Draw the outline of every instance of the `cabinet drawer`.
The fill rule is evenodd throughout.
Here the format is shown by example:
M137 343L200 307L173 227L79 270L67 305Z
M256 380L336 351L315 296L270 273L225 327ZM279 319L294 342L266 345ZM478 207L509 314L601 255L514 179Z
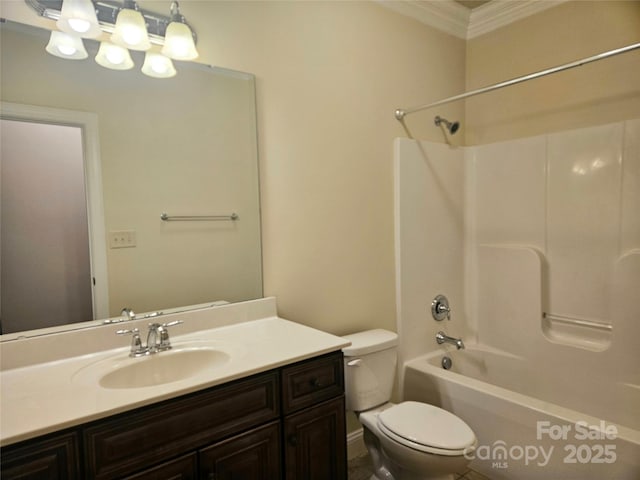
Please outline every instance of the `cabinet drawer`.
M343 357L341 352L337 352L293 365L282 369L283 411L286 414L314 404L343 394L344 390L343 367Z
M188 452L278 417L279 412L278 397L278 379L276 371L264 374L138 410L115 416L87 427L84 431L86 473L88 478L111 479L123 476L161 462L167 458Z
M197 467L198 461L196 452L191 454L169 461L155 467L126 478L125 480L197 480Z

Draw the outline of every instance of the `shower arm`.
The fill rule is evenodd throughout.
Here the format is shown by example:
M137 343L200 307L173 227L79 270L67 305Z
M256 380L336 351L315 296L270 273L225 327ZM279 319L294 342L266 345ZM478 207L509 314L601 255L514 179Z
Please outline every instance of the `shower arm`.
M580 66L634 50L640 48L640 43L636 43L627 46L605 52L589 57L565 64L519 77L450 97L444 99L439 101L406 109L397 109L395 112L395 117L398 121L402 121L406 115L437 106L446 104L513 85Z

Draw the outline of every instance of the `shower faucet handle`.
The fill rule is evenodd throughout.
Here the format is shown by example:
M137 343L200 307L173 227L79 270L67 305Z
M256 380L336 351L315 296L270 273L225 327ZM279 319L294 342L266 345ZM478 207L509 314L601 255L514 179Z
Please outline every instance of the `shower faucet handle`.
M447 297L443 295L437 295L432 302L431 307L431 311L433 318L437 321L441 321L445 319L450 320L451 311Z

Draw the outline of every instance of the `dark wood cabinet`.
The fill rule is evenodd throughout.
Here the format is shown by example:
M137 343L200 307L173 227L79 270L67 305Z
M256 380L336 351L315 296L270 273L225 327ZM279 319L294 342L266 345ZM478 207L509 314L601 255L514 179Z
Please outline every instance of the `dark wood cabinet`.
M343 364L341 351L308 360L82 425L73 430L26 441L2 448L0 477L4 480L115 480L274 480L279 478L302 480L346 480L346 445Z
M285 480L347 480L346 459L346 440L343 359L342 354L333 354L299 363L282 369L282 393L284 436L283 442L284 456Z
M194 480L198 479L197 467L198 465L198 457L196 452L188 455L163 463L134 475L125 477L126 480Z
M199 455L200 461L200 478L208 480L271 480L281 478L280 460L281 456L280 447L280 426L278 421L265 426L231 438L223 442L218 443L200 451Z
M2 467L0 477L4 480L81 480L79 459L80 461L78 434L74 431L52 435L24 442L15 446L6 447L1 449L1 463Z
M284 421L285 451L285 480L347 480L346 456L345 405L343 396L337 398L307 409L286 417Z
M83 430L85 453L85 472L88 479L109 480L120 477L171 458L197 449L279 417L279 381L277 372L269 372L221 386L101 420L87 426Z

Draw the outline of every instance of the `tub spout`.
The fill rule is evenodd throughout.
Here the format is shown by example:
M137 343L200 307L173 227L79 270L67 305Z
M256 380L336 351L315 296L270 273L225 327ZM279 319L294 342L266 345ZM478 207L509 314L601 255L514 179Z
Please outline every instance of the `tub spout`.
M438 344L449 343L455 345L458 350L465 348L464 344L462 340L463 339L447 336L444 332L440 331L436 334L436 340Z

